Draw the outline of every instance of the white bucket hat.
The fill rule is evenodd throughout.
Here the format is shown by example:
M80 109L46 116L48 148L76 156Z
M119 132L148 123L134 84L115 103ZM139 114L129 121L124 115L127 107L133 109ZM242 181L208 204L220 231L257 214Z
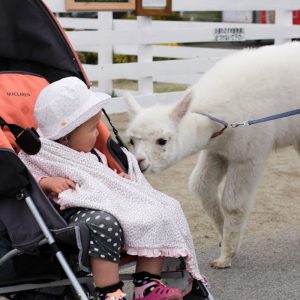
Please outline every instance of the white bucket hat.
M102 93L95 93L88 89L84 82L76 77L67 77L50 84L43 89L38 96L34 111L34 115L38 123L38 132L40 136L52 140L56 140L68 134L99 112L110 97L108 94Z

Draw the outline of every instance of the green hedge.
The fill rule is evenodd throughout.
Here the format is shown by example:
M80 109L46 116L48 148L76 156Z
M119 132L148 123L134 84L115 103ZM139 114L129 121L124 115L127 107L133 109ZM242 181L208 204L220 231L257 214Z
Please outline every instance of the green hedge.
M98 57L97 53L89 52L77 52L77 54L81 63L86 64L97 64L98 62ZM114 54L113 57L113 63L132 63L137 62L137 56L135 55L128 55L118 54ZM157 61L174 60L174 58L157 57L153 57L153 61Z

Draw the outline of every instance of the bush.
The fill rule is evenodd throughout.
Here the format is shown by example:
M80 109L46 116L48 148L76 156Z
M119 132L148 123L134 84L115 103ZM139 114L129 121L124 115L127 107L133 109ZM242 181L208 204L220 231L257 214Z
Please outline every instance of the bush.
M114 54L113 57L113 62L116 63L128 63L137 62L137 56L135 55L128 55L118 54Z
M78 57L81 63L86 64L97 64L98 62L98 54L94 52L77 52Z
M97 53L91 52L77 52L78 57L81 63L84 64L97 64L98 62L98 57ZM116 63L128 63L137 62L137 56L133 55L114 54L113 57L113 62Z

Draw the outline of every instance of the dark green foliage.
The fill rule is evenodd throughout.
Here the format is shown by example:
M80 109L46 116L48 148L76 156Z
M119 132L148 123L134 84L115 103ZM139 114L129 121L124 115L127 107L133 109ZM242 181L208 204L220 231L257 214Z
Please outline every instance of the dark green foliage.
M86 64L97 64L98 62L98 57L97 53L91 52L77 52L77 54L81 63Z

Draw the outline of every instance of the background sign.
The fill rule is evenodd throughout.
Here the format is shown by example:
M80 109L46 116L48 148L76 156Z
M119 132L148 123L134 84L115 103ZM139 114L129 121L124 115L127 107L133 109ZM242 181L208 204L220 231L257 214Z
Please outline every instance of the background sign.
M245 29L241 27L224 27L220 28L215 28L214 31L214 40L222 42L223 41L244 41L245 39Z
M113 11L134 10L135 8L135 0L65 0L66 10L87 11Z
M167 16L172 14L172 0L136 0L136 13L137 15L148 16Z
M143 8L147 8L150 9L148 8L158 9L162 9L166 8L167 4L167 0L143 0L142 3Z

